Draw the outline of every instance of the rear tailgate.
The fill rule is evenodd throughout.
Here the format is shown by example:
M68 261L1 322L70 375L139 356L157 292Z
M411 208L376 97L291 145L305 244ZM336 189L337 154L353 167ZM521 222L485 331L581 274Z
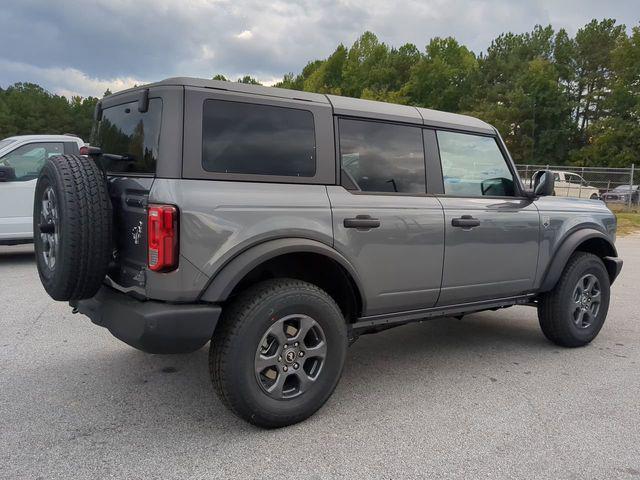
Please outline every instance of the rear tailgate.
M146 281L145 275L147 262L147 219L146 208L150 192L154 179L147 177L121 177L111 176L108 183L110 196L112 200L114 220L114 250L113 259L108 272L109 278L119 286L125 289L132 289L143 294Z
M114 251L108 274L108 282L114 287L124 291L132 291L145 296L147 256L147 209L149 194L154 182L158 156L163 101L159 98L149 98L147 109L139 107L139 102L130 100L105 106L97 125L94 145L100 148L102 153L100 159L108 175L109 192L112 200L114 220Z

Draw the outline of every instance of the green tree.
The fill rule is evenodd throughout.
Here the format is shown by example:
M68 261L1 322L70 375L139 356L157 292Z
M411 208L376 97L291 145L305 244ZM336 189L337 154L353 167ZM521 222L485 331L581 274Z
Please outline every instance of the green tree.
M470 91L472 76L478 67L476 56L465 47L460 45L455 39L450 37L445 39L433 38L426 48L426 54L412 67L405 91L411 102L416 105L454 112L459 111L464 98Z

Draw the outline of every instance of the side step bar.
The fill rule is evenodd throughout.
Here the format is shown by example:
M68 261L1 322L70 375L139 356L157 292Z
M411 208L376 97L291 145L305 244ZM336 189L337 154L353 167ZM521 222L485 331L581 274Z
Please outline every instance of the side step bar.
M518 305L530 304L533 294L528 295L481 301L462 304L444 306L386 314L360 317L350 326L352 331L356 331L388 325L390 326L446 316L452 316L492 309L495 309Z

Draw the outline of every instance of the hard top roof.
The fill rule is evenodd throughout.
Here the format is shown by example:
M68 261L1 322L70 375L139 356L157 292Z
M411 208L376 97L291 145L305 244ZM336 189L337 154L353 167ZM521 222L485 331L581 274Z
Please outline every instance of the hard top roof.
M115 93L115 95L140 89L171 85L191 87L206 88L289 99L293 99L325 104L331 104L335 113L339 115L372 118L384 120L427 125L437 127L469 130L484 133L494 134L495 130L492 126L474 117L412 106L346 97L293 90L234 82L187 77L173 77L164 80Z

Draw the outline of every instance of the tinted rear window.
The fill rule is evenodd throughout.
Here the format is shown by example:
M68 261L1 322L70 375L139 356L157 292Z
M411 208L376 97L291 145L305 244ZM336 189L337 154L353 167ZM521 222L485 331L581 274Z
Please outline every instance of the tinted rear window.
M215 100L205 100L203 112L203 168L209 172L306 177L314 177L316 169L316 151L313 114L309 111L265 105Z
M149 107L147 112L141 114L138 110L138 102L132 102L103 109L102 119L99 124L94 144L101 148L104 155L102 157L106 171L114 173L140 173L151 174L155 173L157 160L162 111L162 100L158 98L149 99ZM116 156L122 156L119 160Z
M351 181L362 191L403 193L408 194L425 194L425 169L422 128L368 121L340 119L339 128L341 164L343 175L349 176Z

